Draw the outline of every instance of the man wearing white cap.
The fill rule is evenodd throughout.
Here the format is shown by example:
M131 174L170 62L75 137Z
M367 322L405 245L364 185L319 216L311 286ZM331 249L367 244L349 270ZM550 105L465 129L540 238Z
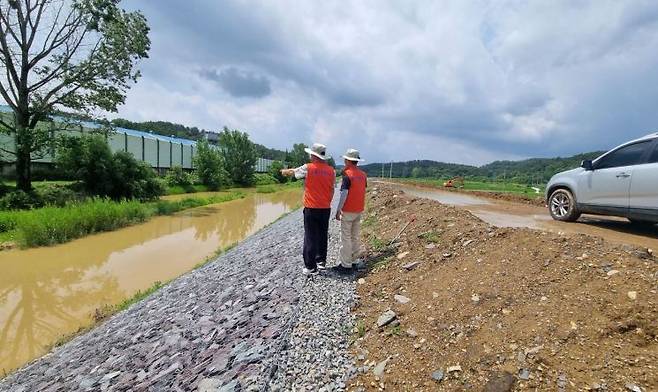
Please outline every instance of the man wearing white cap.
M315 142L312 147L304 149L310 156L311 162L294 169L287 169L281 170L282 175L289 176L294 176L298 179L305 179L303 203L304 229L305 233L304 237L303 256L305 265L303 272L308 275L318 273L318 268L325 268L327 256L328 238L328 229L335 183L335 171L326 161L331 158L326 155L326 146Z
M345 166L343 170L340 199L335 218L341 221L341 238L340 265L336 266L333 270L339 273L351 273L360 251L360 227L361 215L364 209L365 203L365 196L367 184L367 174L357 167L358 163L364 161L360 156L359 150L354 149L349 149L343 157Z

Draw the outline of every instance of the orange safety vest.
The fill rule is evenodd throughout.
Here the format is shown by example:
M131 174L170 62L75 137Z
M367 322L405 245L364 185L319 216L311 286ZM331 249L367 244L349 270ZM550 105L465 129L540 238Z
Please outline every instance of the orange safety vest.
M346 200L342 210L343 212L354 213L360 213L364 211L365 201L365 197L367 182L367 177L366 173L354 166L348 166L343 171L343 175L348 177L350 181L350 186Z
M327 209L331 207L331 203L335 184L335 170L326 163L313 162L307 164L307 172L305 180L305 188L303 201L304 207L309 208Z

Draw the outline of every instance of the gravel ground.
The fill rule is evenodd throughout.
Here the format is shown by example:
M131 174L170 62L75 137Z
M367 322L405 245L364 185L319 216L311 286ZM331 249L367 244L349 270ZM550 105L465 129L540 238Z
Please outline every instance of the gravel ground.
M145 300L118 314L92 331L78 337L0 381L0 391L142 390L155 391L165 390L180 391L342 390L353 366L346 348L352 325L350 306L354 297L354 281L329 274L308 278L301 274L302 263L301 254L302 236L301 211L297 211L261 231L206 266L182 276ZM331 221L330 264L337 257L338 223Z
M286 344L286 349L281 352L277 358L277 372L271 384L271 391L344 391L347 380L357 372L348 350L349 337L354 324L354 319L350 311L354 301L355 283L354 277L341 277L328 270L322 274L309 278L300 296L297 319ZM328 260L338 260L339 235L332 235L330 242ZM332 220L330 231L337 233L339 225L337 221Z

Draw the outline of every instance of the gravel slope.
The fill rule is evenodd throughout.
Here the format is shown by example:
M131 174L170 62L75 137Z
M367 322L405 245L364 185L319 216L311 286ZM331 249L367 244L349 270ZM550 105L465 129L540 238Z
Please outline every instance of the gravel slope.
M354 296L354 282L327 274L307 279L301 273L302 218L299 210L261 231L206 266L182 276L150 297L11 375L0 382L0 391L121 390L142 390L259 391L264 390L317 389L326 384L325 390L341 390L352 365L346 348L352 321L349 308ZM332 261L337 255L338 225L333 220L330 228Z

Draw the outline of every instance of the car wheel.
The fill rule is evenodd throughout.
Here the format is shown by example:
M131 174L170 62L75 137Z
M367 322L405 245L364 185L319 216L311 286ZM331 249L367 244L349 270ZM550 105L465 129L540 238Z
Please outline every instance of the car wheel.
M569 190L565 189L557 189L550 196L548 205L550 213L553 219L560 221L566 221L571 222L575 221L580 217L580 213L577 209L575 198Z

